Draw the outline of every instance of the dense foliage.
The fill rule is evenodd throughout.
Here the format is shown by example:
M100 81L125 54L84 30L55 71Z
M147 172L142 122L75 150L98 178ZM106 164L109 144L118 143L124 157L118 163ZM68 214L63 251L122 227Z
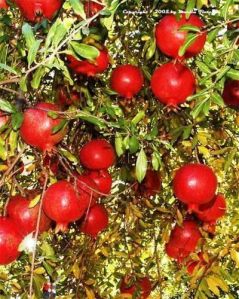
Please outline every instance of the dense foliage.
M239 2L235 0L113 0L95 1L94 10L87 0L65 0L61 8L61 1L50 1L41 13L30 15L28 2L21 0L7 1L8 7L0 10L0 153L1 191L0 208L2 215L6 215L8 203L16 196L28 198L29 208L37 212L39 220L44 210L50 218L58 222L58 217L63 217L63 209L66 201L73 197L71 213L64 216L63 224L41 233L41 226L38 220L37 233L27 235L20 246L21 256L10 264L0 266L0 298L42 298L44 283L49 282L56 288L57 298L124 298L120 295L120 285L124 275L131 275L133 282L150 281L153 288L149 298L175 299L190 298L200 299L211 298L239 298L239 210L238 203L239 155L239 116L237 110L239 103L234 103L230 94L225 95L230 105L225 105L222 96L226 80L239 80ZM207 207L194 211L176 198L173 191L173 179L177 169L187 163L201 163L210 166L216 175L212 188L223 195L216 198L218 207L215 218L221 217L216 224L204 220L210 218L210 214L201 215ZM149 81L156 68L173 60L157 48L165 41L155 42L155 26L165 15L184 12L187 20L193 11L201 18L203 25L184 24L180 30L189 32L178 53L169 54L179 60L168 65L179 68L169 73L161 73L155 83ZM169 241L172 228L181 231L184 220L196 222L197 242L190 247L183 258L174 252L175 259L168 257L164 245ZM83 213L93 215L95 210L102 215L102 226L91 228L90 217L85 224ZM173 91L169 102L164 87L171 88L178 77L177 72L183 72L181 86ZM83 145L95 138L105 139L112 145L116 152L108 145L95 144L83 152ZM189 50L202 30L207 41L202 51L205 40L201 40L199 50L193 54ZM91 198L85 196L80 207L72 186L81 194L91 194ZM136 68L116 69L122 64L131 64ZM65 200L60 200L62 190L56 188L64 184ZM80 175L85 173L85 167L91 171L84 180ZM150 179L153 170L159 172L156 177ZM166 45L174 41L165 37ZM226 215L220 209L225 209L224 196L226 200ZM127 78L120 81L119 72ZM119 71L111 78L112 69ZM54 187L58 194L50 194ZM95 152L99 148L100 160ZM182 56L186 57L185 63L180 60ZM50 226L46 219L45 230ZM1 218L0 229L4 226ZM93 206L97 200L100 205ZM14 206L12 214L17 213Z

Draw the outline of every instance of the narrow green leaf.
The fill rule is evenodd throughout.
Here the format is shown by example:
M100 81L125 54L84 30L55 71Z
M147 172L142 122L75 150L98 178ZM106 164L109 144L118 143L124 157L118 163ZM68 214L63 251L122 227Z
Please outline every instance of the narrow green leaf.
M22 33L26 41L26 43L28 50L30 50L32 46L35 42L35 37L31 26L27 23L25 23L22 27Z
M117 133L115 139L115 149L118 157L122 156L124 154L125 150L124 146L123 139L120 134Z
M60 123L56 126L54 126L52 130L52 134L55 134L61 130L65 127L66 127L67 123L68 123L67 120L63 119L62 119Z
M71 7L72 7L76 15L79 15L82 19L86 19L86 15L84 10L84 6L81 1L77 0L70 0Z
M17 113L13 113L11 118L11 122L13 129L14 131L15 129L15 131L19 129L23 121L23 114L20 112L15 112Z
M145 112L142 110L138 112L136 116L132 119L131 123L135 125L139 123L145 116Z
M9 73L13 73L13 74L17 75L17 74L16 70L9 66L5 64L1 63L0 64L0 69L3 69L9 72Z
M224 105L224 103L223 99L219 93L215 92L214 93L213 92L211 96L213 103L214 103L221 107L225 106Z
M207 41L210 43L215 40L215 39L218 35L218 34L221 29L222 28L217 28L213 30L208 33L207 37Z
M137 137L136 136L132 136L132 138L131 136L128 143L129 147L129 150L131 154L132 154L136 153L139 149L139 145L140 145Z
M95 59L99 56L99 50L96 48L92 46L81 43L80 43L73 41L69 43L75 53L83 58L94 60Z
M212 71L210 69L206 64L200 61L196 61L196 64L201 71L207 74L211 74Z
M227 77L228 77L234 80L239 80L239 70L233 69L231 68L227 73Z
M19 82L19 85L21 89L23 92L27 92L27 76L25 76L21 78Z
M233 0L226 0L223 6L222 5L221 14L224 19L224 20L228 20L227 19L229 8L233 3Z
M27 56L28 62L28 66L30 67L33 62L34 62L40 46L41 42L40 40L36 40L30 49L28 53L28 58Z
M3 112L14 113L16 112L16 108L8 101L6 100L0 99L0 110L5 111Z
M142 148L139 153L137 158L136 165L136 177L139 183L141 183L143 180L146 174L147 168L147 157L143 148Z
M39 67L35 73L34 72L33 78L31 82L31 84L32 88L37 89L39 86L41 82L42 77L46 74L46 70L47 71L45 67Z
M180 55L178 56L182 56L184 55L186 51L195 40L197 37L197 35L192 33L188 33L190 34L187 34L187 37L184 43L180 48L178 54Z
M201 32L201 29L199 27L195 26L188 24L190 25L182 25L179 29L179 31L189 31L197 33Z
M196 0L189 0L187 1L186 12L186 18L188 19L189 17L196 5Z

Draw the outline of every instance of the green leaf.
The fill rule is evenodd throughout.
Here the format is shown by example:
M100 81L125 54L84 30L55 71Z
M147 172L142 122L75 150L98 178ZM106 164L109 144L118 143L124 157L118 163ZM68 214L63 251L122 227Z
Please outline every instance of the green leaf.
M124 154L125 150L124 146L123 139L119 133L117 133L115 139L115 149L118 157L119 157Z
M137 137L136 136L132 136L132 138L131 136L128 143L129 147L129 150L131 154L132 154L136 153L139 149L139 142Z
M197 35L192 33L189 33L189 35L188 33L185 41L183 45L179 48L179 53L178 51L179 56L183 56L184 55L186 51L195 40L197 37Z
M1 63L0 64L0 69L3 69L7 71L16 75L17 75L17 71L11 67L5 64Z
M179 29L179 31L189 31L197 33L201 32L201 29L199 27L195 26L188 24L190 25L182 25Z
M141 112L140 110L132 120L131 122L133 125L137 125L145 116L145 113L142 109Z
M19 129L23 121L23 114L20 112L15 112L17 113L13 113L11 118L11 122L13 129L14 131L15 129L15 131Z
M30 201L29 205L28 206L29 208L33 208L39 203L41 198L41 194L38 195Z
M1 110L8 113L14 113L16 112L16 108L8 101L6 100L0 99L0 110Z
M40 46L41 42L40 40L36 40L30 49L28 53L28 58L27 56L28 62L28 67L30 67L33 62L34 62Z
M207 74L211 74L212 71L210 69L206 64L200 61L196 61L196 64L201 71Z
M213 103L214 103L221 107L224 107L224 103L223 99L219 93L215 92L214 93L213 92L211 96Z
M75 53L83 58L87 59L94 60L99 56L99 50L95 47L81 43L76 42L71 40L70 45Z
M63 120L62 119L58 125L53 127L52 130L52 134L55 134L64 128L65 128L68 123L68 121L64 119Z
M188 19L189 17L196 5L196 0L189 0L187 1L186 12L186 18Z
M136 165L136 177L139 183L141 183L143 180L146 174L147 168L147 157L143 148L142 148L139 153L137 158Z
M226 0L222 7L221 12L221 14L224 19L224 20L228 20L227 19L229 8L233 3L233 0Z
M210 43L215 40L215 39L218 35L218 34L221 29L222 28L217 28L213 30L208 33L207 37L207 41Z
M75 118L79 118L93 124L98 126L100 128L105 128L106 126L105 122L101 119L97 117L87 113L88 112L81 112L76 114Z
M227 77L228 77L234 80L239 80L239 70L233 69L231 68L227 73Z
M32 46L35 42L35 37L31 26L27 23L25 23L22 27L22 33L26 41L26 43L28 50L30 50Z
M154 151L152 155L152 165L154 170L157 171L158 171L161 164L162 163L160 154L158 153L160 152Z
M20 80L19 83L19 85L21 89L23 92L27 92L27 76L23 76Z
M152 58L156 50L156 42L155 38L150 41L150 45L147 50L146 55L146 59L149 60Z
M86 15L84 10L84 6L81 1L77 0L70 0L70 3L76 15L79 15L82 19L86 19Z
M46 74L47 70L46 68L42 66L43 67L39 67L34 74L31 83L32 88L37 89L39 86L41 82L42 77Z

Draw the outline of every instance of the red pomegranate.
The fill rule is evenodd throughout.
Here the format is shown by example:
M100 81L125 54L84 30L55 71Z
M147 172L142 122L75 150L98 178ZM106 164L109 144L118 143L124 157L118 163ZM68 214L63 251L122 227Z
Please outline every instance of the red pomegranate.
M202 220L204 222L214 223L220 218L225 215L226 211L226 201L223 195L221 194L219 194L215 196L214 197L210 202L203 205L201 205L198 207L198 211L196 214L198 219Z
M47 156L46 154L43 160L43 166L49 168L54 175L56 175L58 173L60 165L59 164L60 160L59 162L59 157L56 155L51 155L47 154Z
M121 294L128 294L133 296L133 298L138 299L144 299L148 298L151 292L152 288L151 282L150 281L148 277L139 278L135 281L132 276L125 276L122 280L120 286L120 290Z
M222 96L224 100L225 104L233 108L239 108L239 80L227 80L225 84Z
M38 214L39 212L39 204L32 208L29 208L30 200L27 199L19 195L18 195L11 197L9 202L7 206L7 215L12 219L18 224L19 228L23 235L27 235L36 230ZM50 227L51 221L45 214L43 210L41 213L41 218L40 222L39 231L41 233L48 230Z
M77 91L73 90L69 92L64 86L59 86L57 91L56 100L58 105L64 107L69 106L73 104L78 104L80 101L80 95Z
M183 259L190 255L190 253L194 252L197 246L199 241L202 237L199 229L197 223L191 220L184 220L182 226L176 225L174 229L173 229L171 233L169 242L166 245L166 253L171 257L175 259L180 263L184 260Z
M102 51L101 49L99 56L94 60L96 61L84 60L79 60L75 58L75 57L71 55L67 55L67 59L69 68L73 70L74 72L78 74L82 74L88 76L94 76L97 74L103 73L108 67L109 63L109 56L108 52L106 48L105 47Z
M94 139L85 144L80 150L79 153L79 157L82 164L84 166L89 169L96 170L106 169L113 165L115 163L116 157L115 152L111 144L104 139Z
M5 112L0 111L0 128L8 123L9 117L9 116L4 113Z
M173 182L173 190L176 197L181 201L188 205L189 210L196 211L198 210L198 205L207 203L212 200L215 194L217 187L217 178L215 174L211 168L205 165L197 163L190 163L183 166L177 170Z
M23 239L19 230L19 228L18 224L11 219L9 218L4 217L0 217L0 253L1 251L0 258L0 265L5 265L10 263L17 259L20 254L21 253L17 250L22 240Z
M97 187L97 190L101 193L106 195L110 194L111 189L112 185L112 178L108 171L104 169L97 171L90 171L88 172L88 176L93 180Z
M59 107L57 105L49 103L44 103L42 102L37 104L34 108L27 109L24 113L24 119L20 129L20 134L22 138L26 143L43 151L51 151L55 144L59 143L63 138L67 130L61 130L55 134L52 133L53 128L60 124L61 120L60 118L54 119L47 115L49 111L59 111Z
M44 211L49 218L53 220L57 223L56 231L63 231L67 230L67 227L70 222L73 222L81 218L85 211L85 205L82 204L72 184L64 180L57 182L53 184L47 189L43 198L43 207Z
M204 258L202 253L201 251L198 255L198 259L197 261L193 260L189 261L187 264L187 271L189 275L193 275L194 269L197 268L195 267L200 268L206 265L207 263Z
M196 80L194 75L192 71L187 67L183 64L179 62L170 62L165 64L164 64L156 69L152 76L151 81L151 86L153 93L158 100L162 103L168 106L172 106L176 107L180 104L184 103L188 97L194 94L196 86Z
M138 93L141 89L144 83L144 79L143 75L141 71L138 67L128 64L127 65L123 65L116 67L113 71L111 75L110 84L111 84L111 88L115 91L121 96L125 98L130 99Z
M183 13L179 19L176 15L171 14L162 18L157 25L155 33L157 45L162 52L168 56L176 58L179 58L179 50L182 45L184 45L188 35L188 32L184 30L180 30L181 26L186 25L192 25L201 29L205 25L203 21L197 16L193 14L187 19ZM186 58L194 56L200 53L204 47L206 40L207 35L205 31L201 31L200 33L197 33L197 37L193 43L188 47L185 53Z
M42 20L42 19L46 19L51 20L57 13L60 9L62 5L62 0L14 0L16 4L19 8L24 17L25 18L29 21L34 22L38 22Z
M8 4L7 4L6 0L0 0L0 9L7 9L8 8Z
M92 17L99 12L104 8L104 6L100 4L93 1L86 0L86 2L84 4L84 10L86 14L87 18L91 18Z
M153 196L160 192L161 190L161 178L159 173L160 172L149 169L148 169L145 177L141 184L139 186L140 193L144 196Z
M104 206L99 204L97 204L92 207L91 207L87 213L85 218L82 223L80 228L81 232L91 236L92 238L96 238L100 232L104 230L108 225L109 220L108 219L108 213Z
M97 192L98 190L97 186L93 180L86 174L80 175L77 173L75 173L72 182L74 181L76 183L76 187L79 194L81 195L85 195L88 197L87 202L88 202L87 206L87 208L90 204L91 206L95 204L95 200L99 198L100 196L101 195Z

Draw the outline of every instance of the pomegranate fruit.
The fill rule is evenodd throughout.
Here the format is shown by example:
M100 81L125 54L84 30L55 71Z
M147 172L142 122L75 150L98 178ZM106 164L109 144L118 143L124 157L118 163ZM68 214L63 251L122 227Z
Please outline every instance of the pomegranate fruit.
M92 17L99 12L104 8L104 6L100 4L93 1L89 1L87 0L84 4L84 10L86 14L87 18L91 18Z
M8 4L7 4L6 0L0 0L0 9L7 9L8 8Z
M67 55L67 59L69 68L73 70L74 72L78 74L82 74L88 76L94 76L97 74L103 73L108 67L109 65L109 56L108 52L106 48L105 47L102 51L101 49L99 56L94 60L96 61L84 60L79 60L75 58L75 57L71 55Z
M111 144L104 139L94 139L85 144L80 150L79 153L79 157L82 164L84 166L89 169L96 170L106 169L113 165L115 163L116 157L115 152Z
M189 275L193 275L194 269L197 268L195 267L200 268L206 265L207 263L204 258L202 253L201 251L198 255L198 259L197 261L193 260L189 261L187 264L187 271Z
M0 253L1 251L0 258L0 265L5 265L10 263L17 259L21 253L17 250L22 240L23 239L19 230L18 229L18 225L16 222L9 218L4 217L0 217Z
M161 178L159 172L149 169L148 169L146 173L145 177L141 184L139 186L140 193L144 196L151 196L155 195L161 191Z
M190 163L183 166L177 170L173 182L173 190L175 195L179 200L188 205L189 210L196 211L198 210L198 205L210 202L215 194L217 187L217 178L212 169L205 165L197 163Z
M144 83L144 79L143 75L141 71L138 67L128 64L127 65L123 65L119 66L112 71L110 82L112 90L116 91L119 95L125 98L130 99L138 93L141 89Z
M111 194L110 193L112 185L112 178L108 171L104 169L103 170L95 171L89 171L87 175L93 180L97 187L97 190L101 193L105 195Z
M156 69L152 76L151 81L151 86L153 93L158 100L162 103L168 106L172 106L176 107L180 104L184 103L188 97L194 94L196 86L196 80L194 75L192 71L187 67L183 64L179 62L170 62L165 64L164 64Z
M59 143L63 138L66 132L67 131L63 129L54 134L52 133L53 128L60 124L61 120L60 118L54 119L47 115L49 111L59 111L59 107L57 105L49 103L44 103L42 102L37 104L34 108L27 109L24 113L24 117L23 122L20 129L20 134L22 138L26 143L43 151L51 151L55 144Z
M239 80L227 80L225 84L222 96L224 100L225 104L233 108L239 108Z
M0 111L0 129L3 125L4 126L8 123L9 117L8 115L4 114L4 112Z
M225 215L226 209L226 201L223 195L222 194L218 194L208 203L201 205L198 207L198 211L196 214L198 219L202 220L204 222L209 222L213 224L214 223L220 218Z
M138 299L144 299L148 298L151 292L152 288L152 286L150 281L148 277L138 278L135 282L132 278L132 276L125 276L122 280L120 286L120 290L121 294L127 294L132 295L133 298Z
M26 20L33 22L38 22L42 20L42 19L46 19L51 20L57 13L60 9L62 5L62 0L14 0L14 1Z
M74 176L73 180L76 182L76 186L77 190L80 195L86 195L88 198L89 204L88 202L87 207L88 207L90 203L91 206L95 204L95 200L99 198L100 196L98 192L97 194L97 186L93 180L87 175L86 174L80 175L77 173L75 173ZM89 202L92 201L92 203Z
M55 176L58 172L60 167L59 162L60 164L59 157L56 155L50 155L48 154L44 157L43 162L43 166L48 167Z
M80 101L80 95L77 91L73 90L69 92L67 90L64 86L59 86L57 91L56 100L58 105L64 107L69 106L73 104L78 104Z
M192 25L201 29L205 25L203 21L197 16L192 14L187 20L185 14L181 14L179 20L176 15L171 14L162 18L156 26L155 36L156 38L156 43L161 52L170 57L179 58L179 51L180 47L184 44L187 38L188 34L187 30L180 30L181 26L186 25ZM187 58L194 56L200 53L204 47L206 41L207 35L205 31L200 31L202 32L197 33L197 36L193 43L187 48L184 56Z
M85 218L82 223L80 229L80 231L86 234L91 236L92 238L96 238L100 232L102 232L108 225L109 220L108 217L108 213L104 206L99 204L97 204L92 207L91 207L87 213Z
M179 262L181 262L195 250L201 237L202 237L200 231L196 222L191 220L184 220L182 226L176 225L174 229L173 229L171 233L169 242L166 245L166 253L171 257L175 259Z
M57 224L56 231L63 231L67 230L67 227L69 223L77 220L81 218L85 211L85 205L82 204L72 184L64 180L55 183L50 186L46 191L43 198L43 209L46 214L50 219L54 220Z
M36 230L38 214L39 212L39 204L32 208L29 208L30 200L27 199L19 195L18 195L11 197L9 202L7 206L7 215L12 219L18 224L20 230L24 236L33 232ZM41 213L40 225L39 228L39 232L41 233L48 230L50 228L51 220L47 217L43 211Z

